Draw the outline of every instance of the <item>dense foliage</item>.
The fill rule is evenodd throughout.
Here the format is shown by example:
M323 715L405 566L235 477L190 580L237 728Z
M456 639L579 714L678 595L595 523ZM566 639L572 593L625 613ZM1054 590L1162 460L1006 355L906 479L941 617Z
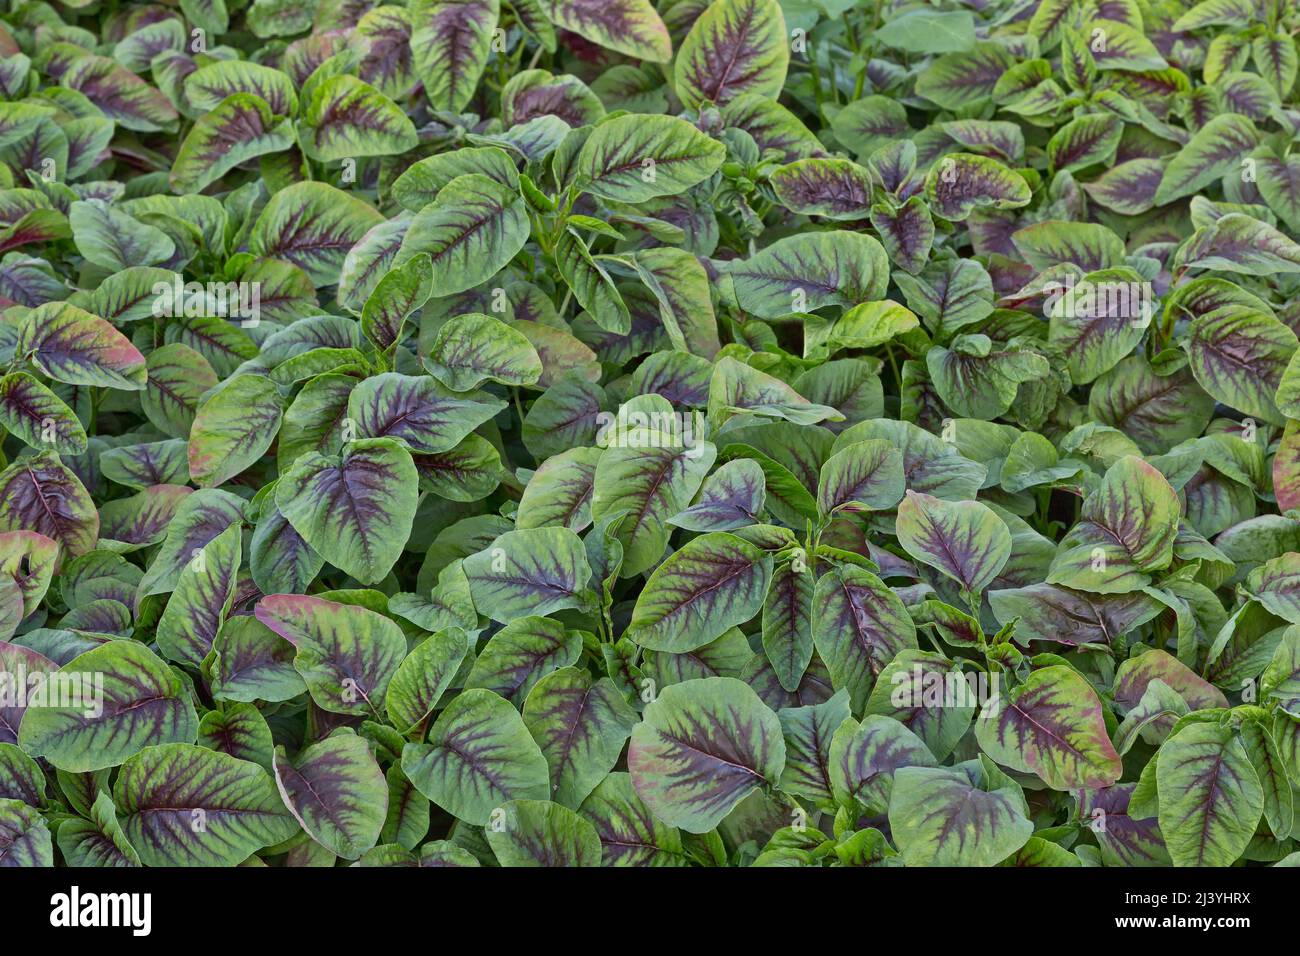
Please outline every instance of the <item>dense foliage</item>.
M1300 745L1300 117L1296 6L1286 0L662 0L180 0L177 6L104 0L9 0L0 27L0 355L0 865L1218 865L1296 861Z

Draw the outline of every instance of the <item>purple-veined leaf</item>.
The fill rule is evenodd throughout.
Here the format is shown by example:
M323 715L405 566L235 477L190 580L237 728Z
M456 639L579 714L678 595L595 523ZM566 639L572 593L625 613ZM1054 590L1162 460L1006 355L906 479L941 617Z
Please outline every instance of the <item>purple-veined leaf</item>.
M15 691L27 689L29 675L52 673L58 669L58 665L37 651L21 645L0 641L0 673L4 674L5 698L0 705L0 744L18 744L20 727L30 699L27 695L20 696Z
M1190 368L1198 383L1214 398L1245 413L1275 424L1282 423L1283 419L1274 398L1289 363L1299 344L1294 331L1266 313L1226 306L1194 319L1185 346L1190 359Z
M520 500L516 518L516 527L522 530L559 525L579 534L591 524L591 500L597 465L602 452L597 448L578 447L547 457L528 481Z
M786 750L778 719L746 684L734 678L717 677L685 682L665 688L645 710L642 721L634 728L627 763L635 789L659 820L692 833L706 833L719 823L742 799L761 786L776 784L785 766Z
M393 262L398 266L421 254L428 254L432 267L432 295L441 297L465 291L489 279L506 266L525 244L529 231L526 207L518 191L480 173L468 173L454 179L440 189L435 199L416 214L406 231Z
M148 569L138 582L138 598L173 590L182 571L195 554L234 523L243 522L244 501L233 494L217 489L201 489L184 498L167 527L167 536Z
M1085 191L1093 201L1110 210L1123 215L1139 215L1148 211L1155 205L1155 196L1164 172L1164 162L1152 157L1139 157L1112 166L1095 179L1082 185Z
M668 519L669 523L688 530L700 532L736 530L756 523L763 511L765 496L765 478L761 467L753 459L739 458L722 465L705 480L694 503Z
M226 619L213 644L212 691L215 699L239 702L265 701L272 703L289 700L305 692L307 686L293 666L296 651L295 646L253 616L239 616Z
M1208 121L1173 158L1166 167L1154 197L1155 205L1163 205L1181 197L1195 193L1237 168L1240 159L1256 148L1258 135L1253 123L1246 117L1233 113L1223 113Z
M105 792L100 792L90 807L90 818L74 818L63 821L58 828L57 843L68 865L75 867L137 867L141 865L139 856L127 838L118 820L111 796Z
M777 787L788 794L824 805L833 803L831 759L832 740L837 729L850 718L847 692L841 691L823 704L781 710L778 714L786 747L786 762Z
M685 120L676 117L625 115L599 123L587 139L574 163L579 187L608 200L632 203L683 192L710 176L721 164L725 151L720 144L706 136Z
M852 306L862 302L883 299L889 276L888 260L883 247L870 236L844 231L834 231L793 236L778 240L750 258L731 264L726 272L733 285L736 299L742 308L761 318L772 318L795 312L807 312L830 305Z
M295 143L290 120L277 118L265 100L248 93L237 93L225 99L200 117L181 144L169 178L172 188L181 193L198 193L244 162L257 157L289 149Z
M101 525L99 547L124 553L157 544L165 538L170 524L183 501L193 490L182 485L153 485L128 498L120 498L106 503L100 510Z
M141 397L142 408L150 423L164 433L177 438L188 438L201 397L219 383L219 378L205 357L185 344L177 342L154 349L147 358L146 367L148 378L145 391Z
M1234 730L1211 723L1191 723L1171 737L1161 748L1156 758L1156 783L1159 795L1159 826L1174 866L1229 866L1237 860L1252 838L1263 813L1264 797L1259 778Z
M59 543L67 557L76 557L94 549L98 537L100 518L85 487L73 472L64 465L58 455L50 451L16 461L0 473L0 531L33 531Z
M876 677L901 650L917 647L915 627L901 599L874 574L852 564L828 569L817 581L813 601L813 636L817 652L830 672L835 689L848 689L854 712L861 712Z
M505 407L505 403L489 399L479 400L455 395L429 377L384 373L367 379L351 391L347 409L348 417L356 423L357 434L374 439L399 439L415 453L433 454L451 450L475 429Z
M445 386L459 392L471 390L487 380L510 386L526 386L535 384L542 372L542 363L531 343L519 332L497 319L481 313L468 313L451 319L442 325L423 361L426 369Z
M862 511L885 510L893 507L902 499L905 488L903 459L898 450L887 441L875 439L847 445L828 458L821 468L817 494L818 506L823 515L829 516L838 511Z
M88 444L84 428L71 409L36 378L24 372L11 372L0 379L0 426L33 448L51 450L61 455L75 456L86 452Z
M20 330L16 347L19 354L29 354L36 365L54 380L73 385L102 386L127 390L141 390L145 384L145 358L131 343L105 320L67 303L48 303L29 312Z
M1019 771L1036 773L1048 786L1056 790L1097 789L1115 784L1123 771L1121 760L1109 739L1098 698L1085 679L1070 667L1055 665L1034 671L1025 682L987 704L976 723L976 736L983 750L999 763Z
M806 559L779 564L773 574L762 612L762 639L764 652L782 688L791 692L797 691L814 654L813 617L815 579L807 567Z
M844 805L856 804L870 812L883 814L888 810L894 771L907 766L933 767L936 761L921 739L902 723L890 717L873 714L859 722L848 716L832 729L826 757L826 782L834 799Z
M571 809L557 803L541 800L519 799L509 801L502 806L503 817L501 828L489 827L485 836L500 865L507 867L595 867L601 865L602 845L593 825Z
M898 508L897 533L900 542L910 555L953 579L968 593L982 592L997 576L1009 558L1012 546L1011 535L1002 519L988 507L978 502L951 502L909 490Z
M499 15L499 0L416 0L409 9L411 24L410 48L414 68L423 85L426 96L434 109L459 112L468 105L487 63Z
M322 162L359 157L401 154L414 148L418 142L415 127L402 108L378 90L355 77L344 74L332 77L315 86L299 130L299 140L307 156Z
M368 231L382 222L382 216L364 201L327 184L318 182L300 182L275 192L260 214L249 236L249 250L253 255L287 260L304 271L317 287L338 283L345 256Z
M581 806L580 813L594 825L604 849L602 863L607 866L641 866L648 867L689 865L679 830L658 820L635 791L629 774L615 772L606 776Z
M649 0L542 0L543 9L553 23L609 50L657 63L667 63L672 57L672 46L668 30Z
M906 273L918 273L925 266L935 235L935 227L928 207L921 196L913 196L895 210L883 205L872 205L870 212L870 222L877 232L891 262Z
M293 80L284 72L262 64L244 60L221 60L201 66L184 78L185 100L195 109L205 113L218 108L222 102L233 96L240 95L255 96L266 104L274 116L291 117L297 109L298 99Z
M605 108L599 97L594 93L576 76L568 75L555 76L544 70L525 70L512 77L502 90L502 112L504 124L511 126L527 122L539 116L558 116L571 127L579 127L599 122L605 115Z
M891 831L905 863L918 866L990 866L1006 858L1023 846L1033 833L1033 825L1028 819L1023 797L1015 787L1006 786L989 792L972 785L970 777L959 768L937 768L910 766L895 771L888 813Z
M695 21L678 50L674 66L674 82L677 95L687 107L696 108L706 102L723 105L738 95L747 93L776 98L782 90L790 57L785 21L780 6L773 0L714 0Z
M258 764L269 771L273 769L273 754L274 746L270 727L259 709L251 703L227 703L219 710L210 711L200 720L197 744L209 749Z
M430 636L413 648L399 666L390 683L386 699L387 712L394 725L400 729L412 728L430 714L457 673L470 648L470 641L461 629L453 627Z
M922 740L929 754L938 760L945 759L965 736L981 695L977 674L962 671L958 663L937 652L904 648L882 672L865 707L865 714L891 718ZM967 620L978 627L973 618Z
M418 790L439 807L471 825L487 825L494 810L508 800L522 799L545 800L550 794L547 760L529 733L521 716L506 700L486 689L473 689L457 695L433 724L426 742L408 743L402 752L401 767Z
M60 78L60 83L83 94L108 117L126 129L144 132L155 131L171 127L177 119L177 111L163 94L136 75L110 58L96 55L80 54Z
M361 316L361 328L366 337L381 349L387 350L401 341L405 320L427 302L432 291L431 261L423 253L408 260L400 267L393 269L382 278L366 300Z
M1149 573L1166 568L1172 559L1181 507L1176 492L1155 468L1138 458L1130 456L1121 459L1107 471L1099 487L1085 499L1079 521L1063 538L1048 574L1047 583L1103 594L1124 593L1140 589L1149 582Z
M391 189L393 198L404 208L417 213L434 200L443 187L459 176L475 173L482 174L512 189L518 186L519 176L515 162L505 150L497 147L464 147L459 149L426 157L408 167L393 183Z
M557 610L581 606L591 571L581 540L566 528L548 527L507 532L499 537L487 548L466 557L463 564L476 609L494 619L506 623L527 615L545 615Z
M239 524L234 524L211 541L192 557L180 574L175 589L157 625L156 640L160 650L168 659L198 667L210 651L230 609L234 597L237 571L241 562L241 534Z
M70 689L59 705L27 709L19 733L19 744L27 753L43 756L62 770L87 771L113 767L152 744L173 742L190 743L196 738L198 721L188 693L179 677L145 646L128 640L114 640L78 656L59 670L59 685Z
M297 825L283 803L270 773L256 764L186 743L176 743L149 747L123 763L112 792L125 834L146 866L236 866L261 847L281 843L297 832Z
M479 652L464 682L465 688L486 688L521 706L532 688L540 679L556 669L576 664L582 652L582 637L577 631L567 631L561 622L544 617L529 616L513 620L492 636Z
M666 547L671 532L664 523L684 508L694 496L716 457L715 446L692 435L684 436L635 425L626 429L616 426L610 432L611 442L597 462L590 513L596 521L624 510L630 512L616 532L624 550L622 576L627 577L648 570L658 563Z
M17 867L52 867L54 863L53 843L50 832L38 810L16 799L0 799L0 868Z
M925 191L931 209L941 217L950 221L964 220L977 208L1003 209L1024 206L1030 201L1030 188L1020 175L994 159L969 153L956 153L945 156L934 164L926 178Z
M730 628L747 622L761 611L772 575L773 558L743 539L724 532L713 532L693 539L663 562L651 575L637 601L626 635L645 649L685 653L717 639Z
M1100 821L1101 825L1094 828L1101 851L1102 863L1108 866L1169 866L1170 861L1157 821L1153 819L1136 819L1128 814L1129 801L1137 784L1132 783L1123 783L1102 789L1083 791L1077 795L1080 816L1084 819Z
M394 438L366 438L348 444L340 455L327 457L313 452L300 456L276 487L276 506L296 531L324 559L368 585L381 581L394 566L410 533L416 509L418 476L409 451Z
M304 595L273 595L262 598L256 606L256 618L295 647L294 667L302 677L316 705L328 712L355 715L383 715L386 692L406 652L406 642L398 625L386 617L366 608Z
M282 401L279 390L272 381L259 375L243 374L230 379L206 396L197 407L189 435L188 458L190 477L199 487L215 487L236 476L260 460L274 441L281 423Z
M545 676L532 687L523 706L523 721L546 757L550 771L552 799L566 807L577 809L615 765L638 717L611 680L605 676L594 681L585 670L575 667L564 667Z
M37 607L49 588L59 557L59 545L49 537L34 531L20 530L0 533L0 573L7 574L13 579L22 597L24 615L31 614Z
M1089 644L1113 645L1124 636L1160 613L1162 606L1153 598L1139 591L1126 594L1092 594L1050 584L1042 583L1024 587L988 591L989 603L999 623L1006 624L1017 618L1015 638L1026 645L1031 639L1075 646Z
M290 761L277 753L275 757L275 777L280 794L293 816L308 834L339 857L354 860L378 842L388 809L387 782L365 740L351 732L338 732L323 740L306 747Z

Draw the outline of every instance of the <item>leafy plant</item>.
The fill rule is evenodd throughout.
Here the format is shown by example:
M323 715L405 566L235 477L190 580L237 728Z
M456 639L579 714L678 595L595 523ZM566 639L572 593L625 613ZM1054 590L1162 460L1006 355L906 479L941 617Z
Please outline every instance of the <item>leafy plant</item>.
M523 0L70 2L11 0L0 23L0 421L0 865L1161 866L1300 863L1300 243L1300 12L1284 0L873 1Z

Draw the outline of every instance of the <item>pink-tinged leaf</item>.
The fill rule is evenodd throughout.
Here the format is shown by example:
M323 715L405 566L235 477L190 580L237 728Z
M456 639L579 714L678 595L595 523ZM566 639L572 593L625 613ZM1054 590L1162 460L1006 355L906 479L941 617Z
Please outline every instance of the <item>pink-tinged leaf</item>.
M1162 650L1153 649L1124 661L1117 670L1114 683L1113 694L1116 703L1127 710L1138 706L1151 680L1159 679L1180 695L1192 710L1229 707L1223 693L1176 658Z
M302 750L291 762L277 753L274 766L277 784L281 795L293 816L311 837L343 859L355 859L377 843L387 815L388 789L384 776L365 740L353 733L344 732L335 734Z
M1019 771L1036 773L1049 787L1058 790L1103 788L1117 782L1122 772L1122 763L1108 736L1098 696L1084 678L1068 666L1056 665L1034 671L1026 681L999 699L987 704L976 724L976 736L985 752L999 763Z
M20 353L30 353L37 366L52 378L68 384L107 387L128 390L141 390L146 386L146 365L144 356L119 332L103 319L65 302L45 304L29 312L20 330L17 348Z
M0 673L5 675L7 689L11 687L15 691L21 686L25 688L28 676L39 674L46 675L52 674L59 669L59 665L32 649L0 640ZM0 704L0 744L17 744L19 739L19 728L27 708L28 697L6 692L4 702Z
M257 605L256 618L297 648L293 665L305 681L315 704L331 713L358 715L383 715L386 690L406 652L406 643L399 627L385 616L358 606L341 604L312 596L283 594L264 597Z
M100 518L92 500L76 475L64 465L55 453L45 452L16 462L0 473L0 531L34 531L59 543L68 557L75 557L94 549L98 537Z
M151 132L170 128L178 118L177 111L163 93L149 85L138 76L107 57L83 54L79 56L60 77L60 83L82 93L103 111L105 115L127 129L143 132Z

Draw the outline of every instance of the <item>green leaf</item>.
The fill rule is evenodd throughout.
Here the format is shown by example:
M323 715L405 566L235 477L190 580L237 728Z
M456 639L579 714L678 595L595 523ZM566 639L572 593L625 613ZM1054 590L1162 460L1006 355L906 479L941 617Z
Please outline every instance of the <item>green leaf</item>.
M478 689L461 692L445 709L431 728L427 743L408 743L403 750L401 766L411 781L429 800L458 818L478 827L489 823L494 811L510 799L546 800L549 795L548 765L543 754L535 743L518 712L504 699L488 690Z
M340 455L329 457L313 453L302 455L276 485L276 505L295 530L319 555L365 584L379 583L395 565L409 536L416 510L418 476L409 451L393 438L369 438L349 443Z
M646 707L642 722L634 728L627 761L635 789L659 820L692 833L705 833L717 825L741 800L761 786L776 784L785 766L786 750L777 716L768 709L749 686L733 678L717 677L683 682L666 688Z
M175 742L189 744L196 738L198 723L194 708L181 679L147 648L129 640L111 641L72 659L58 673L75 689L71 699L58 705L28 709L20 729L19 744L30 754L43 756L61 770L89 771L116 766L152 744Z
M663 562L650 577L637 600L626 636L637 644L653 650L682 653L710 643L732 627L746 622L761 611L772 575L773 558L745 540L721 531L695 537Z
M705 135L685 120L676 117L628 115L609 119L597 125L585 142L575 161L578 186L604 199L630 203L643 202L658 196L677 195L707 178L721 165L725 152L723 145Z
M1156 779L1159 795L1159 823L1174 866L1228 866L1236 862L1249 844L1263 813L1264 795L1257 775L1241 743L1231 729L1210 723L1191 723L1166 742L1157 756Z

